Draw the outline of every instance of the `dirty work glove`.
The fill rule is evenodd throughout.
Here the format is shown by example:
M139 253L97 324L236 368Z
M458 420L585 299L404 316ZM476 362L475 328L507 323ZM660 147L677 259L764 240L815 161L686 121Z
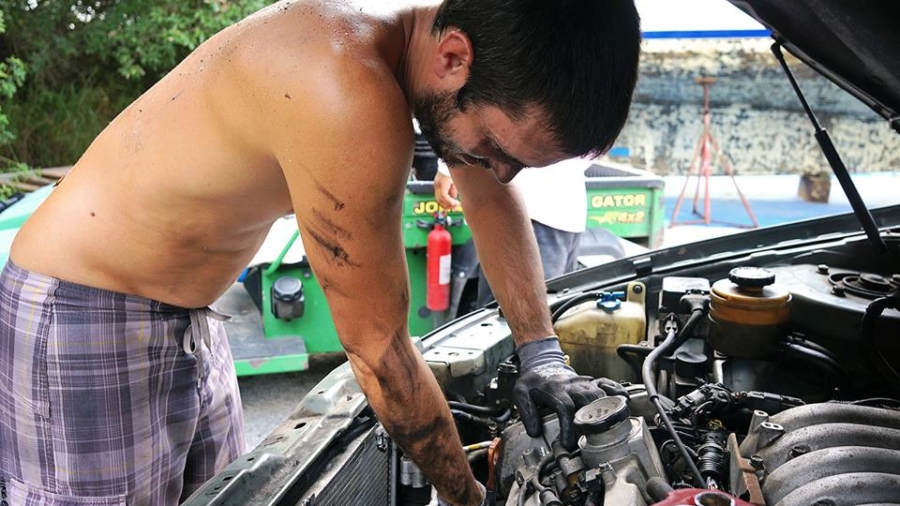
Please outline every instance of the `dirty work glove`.
M593 380L593 383L603 390L607 396L621 396L626 399L630 399L630 395L625 387L621 384L607 378L600 378Z
M544 405L553 408L559 416L560 440L564 448L569 451L575 451L577 444L577 435L574 428L574 416L577 409L607 395L603 390L591 377L578 375L572 368L567 365L557 337L553 336L540 340L527 343L518 348L517 352L520 363L519 376L513 392L513 399L528 435L536 438L542 434L541 420L537 406Z
M486 489L484 485L479 482L476 482L478 486L481 490L483 495L482 501L479 506L487 506L487 498ZM435 502L434 498L429 504L429 506L435 505L440 506L456 506L448 503L441 499L442 498L437 497Z

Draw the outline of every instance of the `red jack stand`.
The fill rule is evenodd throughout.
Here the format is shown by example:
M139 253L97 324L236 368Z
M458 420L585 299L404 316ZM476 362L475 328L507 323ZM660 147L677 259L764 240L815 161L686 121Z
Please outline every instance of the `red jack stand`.
M749 203L744 196L737 184L730 163L712 135L710 127L711 115L709 104L709 87L717 81L715 77L697 77L694 82L703 86L704 97L703 102L703 131L695 150L683 188L675 205L669 227L679 224L707 224L716 223L730 225L742 228L758 228L758 223ZM713 152L719 160L726 173L731 179L747 213L753 225L731 223L713 220L712 215L709 186L709 179L711 171ZM676 219L684 199L689 180L696 174L698 178L693 200L693 213L701 219L677 222ZM702 214L698 209L698 203L701 190L700 185L702 179L704 183L703 196L704 208Z

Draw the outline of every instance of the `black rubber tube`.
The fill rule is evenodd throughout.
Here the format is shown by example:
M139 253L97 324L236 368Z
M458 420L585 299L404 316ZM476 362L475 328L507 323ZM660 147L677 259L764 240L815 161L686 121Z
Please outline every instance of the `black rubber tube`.
M832 386L836 386L840 388L845 398L852 398L854 390L852 383L838 362L830 356L815 349L798 343L792 343L785 342L779 343L775 346L776 354L783 354L786 356L808 362L821 369L833 380Z
M659 477L652 477L647 483L646 490L648 495L654 503L663 501L667 497L669 493L673 492L675 489L669 485L666 481Z
M452 411L453 409L477 415L494 416L501 415L505 408L499 407L495 408L471 404L457 401L448 401L448 405Z
M616 351L617 355L632 367L639 377L641 374L641 364L653 349L648 346L630 344L622 344L617 346ZM639 356L642 360L639 362L635 362L633 355Z
M659 398L658 392L655 386L656 379L654 373L654 367L658 358L680 346L690 335L693 329L706 314L702 308L695 308L681 332L677 332L674 328L670 330L665 340L648 355L644 362L641 375L649 398L656 408L662 421L684 459L695 481L695 486L705 488L704 480L700 472L665 411Z
M578 294L560 303L558 307L554 309L551 315L551 322L554 323L570 308L586 301L599 299L600 295L600 292L588 292L586 293Z
M900 391L900 374L887 360L880 351L875 341L874 325L876 320L880 317L884 310L889 308L896 309L900 309L900 292L896 292L890 296L877 299L868 305L861 321L860 336L868 354L878 370L884 375L889 383L898 391Z

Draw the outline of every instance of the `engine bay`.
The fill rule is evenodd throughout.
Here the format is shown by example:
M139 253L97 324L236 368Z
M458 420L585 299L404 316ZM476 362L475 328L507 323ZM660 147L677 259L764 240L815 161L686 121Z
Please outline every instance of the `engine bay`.
M610 395L579 409L574 420L579 433L578 450L569 453L559 444L557 416L547 414L542 438L527 437L510 401L518 367L501 317L447 331L446 337L423 353L443 387L475 475L487 486L490 505L629 506L666 505L795 505L896 504L900 499L900 269L892 257L869 254L863 244L851 242L840 247L797 252L770 263L748 258L674 275L650 275L604 289L557 293L549 307L562 346L571 366L580 374L613 380L624 386L628 395ZM416 488L427 486L411 461L404 463L398 504L420 504L402 499L428 496ZM896 251L898 237L887 234L888 244Z
M885 224L879 232L888 252L873 248L869 238L854 229L853 215L811 223L801 222L653 252L578 271L548 283L548 310L570 365L580 374L597 379L608 395L575 411L572 419L579 437L576 450L566 451L559 442L559 419L550 410L543 414L543 436L529 438L511 399L519 372L512 334L500 307L490 306L452 321L415 342L444 393L474 476L488 489L487 504L498 506L835 506L900 504L900 230ZM257 504L319 506L408 506L436 504L435 494L422 473L379 423L347 363L328 374L262 444L230 465L184 504L189 506ZM877 220L900 223L900 206L873 212Z

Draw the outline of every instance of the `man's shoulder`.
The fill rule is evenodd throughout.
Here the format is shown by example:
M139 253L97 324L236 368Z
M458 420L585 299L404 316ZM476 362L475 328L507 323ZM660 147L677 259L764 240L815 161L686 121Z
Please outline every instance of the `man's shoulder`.
M217 75L208 80L214 107L223 119L263 145L280 141L297 143L300 137L305 144L325 148L339 137L346 148L346 140L355 137L354 143L366 144L368 138L388 145L409 142L410 114L407 102L390 63L384 59L376 45L349 38L343 45L315 30L303 37L296 26L287 31L282 23L263 25L256 23L230 38L223 37L221 41L211 40L210 51L221 53Z
M367 145L369 139L378 139L378 143L389 149L396 141L408 143L411 130L411 117L409 105L396 80L387 67L375 62L364 64L344 58L331 60L311 58L310 63L317 63L325 68L289 71L280 77L267 77L265 82L260 84L262 110L272 111L266 121L282 121L295 127L284 131L288 136L292 132L320 142L332 139L338 140L347 148Z
M226 47L210 39L210 51L229 55L223 69L235 80L250 85L251 96L259 98L291 99L314 104L321 102L333 107L333 102L351 103L364 92L369 101L390 97L399 87L390 62L386 61L381 49L387 36L365 35L369 31L358 28L351 30L347 25L354 21L340 18L328 20L326 16L314 14L324 9L313 2L310 9L296 14L288 10L283 17L256 15L244 20L245 26L221 38Z

